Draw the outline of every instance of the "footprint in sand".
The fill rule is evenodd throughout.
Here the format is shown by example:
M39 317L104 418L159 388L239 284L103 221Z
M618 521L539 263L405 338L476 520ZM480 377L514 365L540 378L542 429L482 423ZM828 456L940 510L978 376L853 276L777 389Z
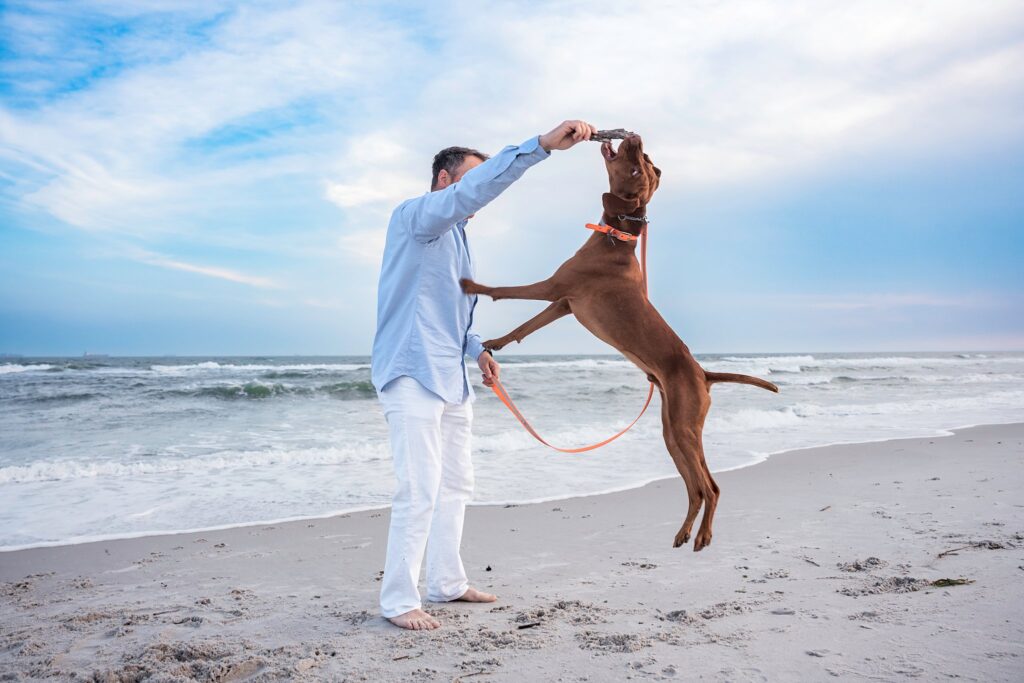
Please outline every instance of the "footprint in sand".
M837 563L837 567L842 571L849 572L865 572L887 567L889 563L876 557L869 557L862 561L856 560L849 562L841 562Z
M537 607L518 612L512 620L518 624L541 622L557 619L564 620L576 624L595 624L608 622L604 615L608 612L608 608L601 608L589 603L585 603L577 600L559 600L546 607Z
M591 631L586 631L575 635L581 649L623 653L636 652L652 645L650 638L631 633L603 633Z
M931 586L931 581L903 576L893 576L885 578L870 580L858 587L845 587L837 590L838 593L852 597L858 597L871 595L915 592Z

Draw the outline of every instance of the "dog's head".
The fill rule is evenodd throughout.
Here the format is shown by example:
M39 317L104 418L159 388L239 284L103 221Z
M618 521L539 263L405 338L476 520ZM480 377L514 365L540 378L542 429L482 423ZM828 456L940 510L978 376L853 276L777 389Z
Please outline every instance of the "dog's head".
M603 142L601 150L609 176L610 192L604 195L605 208L611 213L628 213L648 203L659 185L661 173L644 151L642 139L637 135L629 135L619 145L618 150L614 150L610 142Z

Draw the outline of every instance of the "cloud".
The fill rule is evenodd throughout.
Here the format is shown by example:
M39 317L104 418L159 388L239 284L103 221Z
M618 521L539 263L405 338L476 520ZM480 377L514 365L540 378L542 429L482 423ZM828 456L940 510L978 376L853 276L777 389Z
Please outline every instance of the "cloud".
M386 239L386 229L376 228L378 229L368 229L343 235L338 238L338 246L346 253L352 256L364 265L376 267L380 266Z
M248 250L291 261L287 279L300 301L317 302L324 274L308 264L326 261L337 288L368 287L381 256L388 217L397 202L428 190L430 160L440 147L461 143L492 152L572 117L639 130L664 176L658 206L682 206L693 195L755 192L774 183L797 184L865 160L1003 147L1023 136L1024 15L1016 2L956 0L817 2L652 2L627 6L611 1L525 5L521 3L346 3L312 0L284 4L157 0L84 0L76 3L15 2L0 12L11 47L2 60L2 77L13 88L0 108L0 206L33 225L59 226L97 240L110 236L141 246L151 264L271 290L276 281L231 267L195 265L159 255L179 247ZM593 145L538 166L471 229L481 274L520 281L546 275L578 241L606 180ZM881 310L898 306L960 306L913 294L851 295L804 302L820 308ZM373 301L369 295L352 306L347 326L365 336L372 327Z
M865 310L883 310L921 307L928 308L953 308L982 309L996 306L1000 298L988 296L947 296L935 294L907 293L883 293L881 294L856 294L837 296L806 295L794 297L791 303L796 306L814 309L842 311Z
M281 9L266 11L240 9L208 30L207 37L174 59L127 65L112 77L97 79L84 88L39 102L30 110L4 110L0 116L5 161L33 173L36 187L23 193L22 199L77 228L106 231L156 231L184 213L202 206L214 191L241 191L255 177L266 177L269 167L260 146L274 148L272 139L249 145L249 158L221 160L217 154L188 154L189 143L251 115L303 101L317 102L326 109L368 87L375 75L373 64L383 61L393 31L383 25L372 31L356 12L346 12L336 3L305 3ZM287 173L287 157L296 150L287 146L269 152L272 157L285 157L285 167L275 163L271 174ZM124 10L124 6L101 3L94 8Z
M284 6L187 5L178 23L198 28L182 49L184 29L163 40L158 34L128 32L114 47L142 40L163 58L149 62L133 46L110 78L96 77L81 89L35 103L31 109L0 111L5 163L31 171L35 186L16 189L22 201L82 229L162 233L183 223L215 194L256 192L257 178L293 172L322 178L328 200L344 208L391 203L421 190L424 164L442 143L458 139L499 147L532 130L539 132L566 116L586 116L601 125L622 125L642 131L677 184L691 187L748 181L762 174L806 169L864 144L953 144L946 133L969 129L974 136L990 137L1021 128L1011 103L1019 104L1024 56L1021 13L1008 2L814 3L652 3L626 10L614 2L538 7L526 13L518 3L439 6L435 21L419 28L388 18L388 12L318 1ZM230 153L202 147L203 138L265 112L306 103L306 125L239 136ZM174 3L93 2L79 8L105 20L173 15ZM46 35L46 21L64 25L58 15L30 15L37 44L22 47L53 58L53 36ZM78 60L100 60L95 51L84 51ZM437 44L426 48L418 28ZM964 106L981 101L1005 106Z
M225 280L258 288L267 289L279 289L283 286L269 278L242 273L228 268L192 264L140 249L131 250L131 257L140 262L159 267L194 273L213 278Z
M425 191L429 181L425 183L422 177L414 177L408 174L371 168L358 177L349 182L326 182L325 196L331 202L345 209L352 209L370 205L393 207L403 200Z

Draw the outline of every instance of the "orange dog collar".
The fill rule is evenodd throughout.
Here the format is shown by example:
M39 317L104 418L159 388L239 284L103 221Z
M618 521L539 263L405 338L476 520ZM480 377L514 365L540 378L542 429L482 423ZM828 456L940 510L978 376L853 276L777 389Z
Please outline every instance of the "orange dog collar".
M610 226L594 224L587 223L585 227L592 230L610 235L615 238L625 242L634 241L638 240L638 236L625 232L621 231Z

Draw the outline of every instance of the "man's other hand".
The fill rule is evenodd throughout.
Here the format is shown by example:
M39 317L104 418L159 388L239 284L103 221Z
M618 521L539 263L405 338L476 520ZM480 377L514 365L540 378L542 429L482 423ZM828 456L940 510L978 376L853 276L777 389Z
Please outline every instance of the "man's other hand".
M540 144L546 151L557 150L567 150L579 142L587 140L598 130L590 124L581 120L567 120L549 132L539 137Z
M489 387L493 386L495 380L499 378L500 368L499 364L493 357L490 352L486 350L480 354L477 360L479 366L483 374L483 384Z

